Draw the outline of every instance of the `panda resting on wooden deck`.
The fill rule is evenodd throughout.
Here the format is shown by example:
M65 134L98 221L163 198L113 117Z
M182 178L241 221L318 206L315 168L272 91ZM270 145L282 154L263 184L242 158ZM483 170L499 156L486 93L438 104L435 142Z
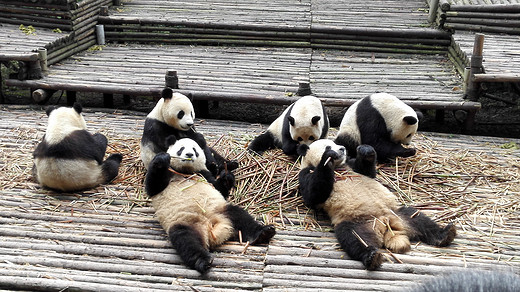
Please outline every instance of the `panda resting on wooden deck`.
M213 177L207 168L205 153L197 142L188 138L178 139L171 136L167 139L168 147L167 152L157 154L150 163L145 180L145 189L152 202L157 217L164 230L168 233L170 241L182 260L187 266L204 274L210 269L212 258L209 251L231 238L235 237L240 230L243 239L253 245L267 243L276 234L273 225L264 225L258 222L241 207L228 203L225 198L234 184L234 176L228 172L218 177ZM223 188L225 194L218 190Z
M347 152L344 146L335 144L332 140L321 139L309 145L300 145L298 149L299 153L302 157L301 168L299 175L299 190L306 205L311 208L323 208L330 218L335 229L335 235L341 246L351 258L362 262L366 269L373 270L378 269L384 260L378 249L384 247L396 253L403 253L410 250L410 241L419 240L427 244L442 247L449 245L453 240L456 234L456 228L450 224L442 228L428 217L411 207L399 206L394 195L385 187L374 179L376 172L375 168L377 155L373 147L366 145L360 145L357 149L356 157L347 161ZM345 176L337 175L334 171L348 165L348 169L356 170Z
M103 162L108 142L107 138L100 133L90 134L86 129L86 124L82 114L82 107L79 103L75 103L72 108L68 107L49 107L46 111L49 118L47 129L42 141L37 146L33 154L34 159L33 176L42 186L59 191L68 192L92 188L100 184L112 181L117 175L122 158L122 154L112 154Z
M195 131L194 124L195 114L191 99L183 94L171 91L173 90L167 87L161 93L162 97L151 112L146 117L141 143L141 158L147 170L150 163L155 156L159 153L167 151L168 147L166 140L169 136L173 136L178 139L185 138L190 138L196 141L203 150L205 155L207 168L216 176L225 169L232 171L238 167L237 161L230 161L221 156L213 149L208 146L203 135Z

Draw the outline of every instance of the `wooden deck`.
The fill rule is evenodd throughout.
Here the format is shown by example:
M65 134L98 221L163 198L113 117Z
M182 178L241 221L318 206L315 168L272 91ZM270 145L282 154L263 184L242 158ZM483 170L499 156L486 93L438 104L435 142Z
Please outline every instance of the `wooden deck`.
M520 223L516 208L520 197L520 150L508 149L507 145L520 145L520 140L421 133L414 142L420 151L415 161L400 160L398 170L390 165L382 167L378 177L408 204L420 207L439 222L455 222L459 234L450 248L435 248L420 243L414 244L410 253L403 255L386 254L387 261L378 272L365 271L359 262L351 260L340 250L325 218L314 216L301 206L296 210L283 210L283 221L278 209L253 215L277 226L278 233L269 245L254 247L236 242L229 242L217 250L211 272L204 278L183 266L154 217L142 188L142 169L135 150L144 124L144 113L113 112L85 109L85 118L90 131L100 131L109 137L109 152L117 146L125 155L119 178L114 183L81 193L58 194L42 189L30 179L33 149L43 136L47 119L42 109L19 107L1 107L0 147L0 289L59 291L67 288L85 291L155 291L166 290L189 291L222 291L241 290L264 291L391 291L398 291L429 278L462 269L480 269L520 273L520 247L518 227ZM231 137L243 145L266 126L226 121L197 120L198 130L204 133L212 145L223 138ZM402 198L411 191L409 199ZM440 186L432 192L430 187Z

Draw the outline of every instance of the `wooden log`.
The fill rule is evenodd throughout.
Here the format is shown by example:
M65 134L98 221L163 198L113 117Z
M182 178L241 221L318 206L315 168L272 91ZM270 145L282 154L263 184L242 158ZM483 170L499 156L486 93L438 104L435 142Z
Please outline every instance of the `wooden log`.
M119 94L136 95L159 97L164 86L160 85L156 87L130 87L127 85L122 85L118 86L114 85L109 86L105 85L82 85L66 83L54 83L50 84L46 82L34 80L29 80L21 81L13 79L7 79L5 83L9 86L13 86L29 88L37 88L63 90L70 90L86 92L103 92ZM194 99L235 102L273 104L286 105L290 104L298 99L294 97L289 97L282 93L278 96L270 95L260 95L237 93L212 91L208 92L204 91L194 91L178 90L185 95L191 93ZM404 101L413 108L422 109L437 109L440 107L445 110L464 109L471 111L476 111L480 110L481 104L476 102L458 101L454 102L450 101L411 101ZM347 97L337 98L332 98L324 96L320 98L325 106L333 106L344 107L352 105L358 99L352 99Z
M472 18L452 18L448 17L446 20L450 25L455 23L460 24L476 25L487 26L507 27L518 28L520 25L520 20L510 20L494 19Z
M520 34L520 28L512 27L499 27L480 25L461 24L455 23L447 23L446 25L445 23L445 28L455 30L462 30L471 31L484 32L499 33L510 34L514 34L516 35Z
M438 14L439 4L439 0L431 0L429 6L429 11L428 22L433 24Z
M520 14L518 13L501 13L479 12L467 12L453 11L449 11L447 12L446 13L446 17L449 18L465 18L488 19L508 19L515 20L520 19Z
M520 5L515 4L511 5L511 4L507 5L499 4L491 5L487 4L489 5L451 5L449 9L451 11L477 12L481 12L504 13L520 13Z
M477 83L486 82L511 82L513 83L520 82L520 74L518 73L489 73L483 74L479 73L475 73L473 76L473 81Z
M20 61L29 62L33 62L38 61L39 57L39 53L10 53L0 52L0 61L9 61L13 60Z

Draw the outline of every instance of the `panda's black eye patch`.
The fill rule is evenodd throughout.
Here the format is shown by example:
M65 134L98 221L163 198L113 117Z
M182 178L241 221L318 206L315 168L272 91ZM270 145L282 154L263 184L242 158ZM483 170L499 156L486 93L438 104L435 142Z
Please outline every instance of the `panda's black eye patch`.
M309 139L310 140L315 140L315 137L314 136L310 136Z
M299 141L303 141L303 138L302 137L298 137L297 140Z
M331 148L331 146L326 146L325 150L330 150Z
M407 137L408 138L412 136L412 134L408 134Z
M177 116L178 119L182 119L185 114L186 113L182 110L180 111L179 112Z
M181 147L177 153L177 156L180 156L183 152L185 148L186 147Z
M193 152L194 151L196 157L199 157L199 154L195 148L193 148Z

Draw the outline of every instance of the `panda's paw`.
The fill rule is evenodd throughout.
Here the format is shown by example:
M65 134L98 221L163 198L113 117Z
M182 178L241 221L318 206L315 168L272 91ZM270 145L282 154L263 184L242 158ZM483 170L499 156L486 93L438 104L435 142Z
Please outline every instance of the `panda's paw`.
M383 257L381 253L379 252L377 248L373 247L370 247L370 249L365 255L362 260L363 264L367 270L374 270L378 269L381 265L383 261Z
M326 163L330 164L331 162L333 164L335 160L339 159L342 157L336 151L329 149L324 152L322 156L322 165L326 165L324 164Z
M112 154L106 159L108 160L112 160L118 163L121 163L123 158L122 154L116 153L117 154Z
M235 186L235 178L234 174L228 171L222 170L219 175L217 181L217 183L226 189L229 190Z
M405 148L402 152L401 157L408 157L412 156L416 154L416 149L414 148Z
M439 247L445 247L451 244L455 237L457 232L455 226L451 223L444 227L441 233L443 235L435 245Z
M192 267L196 270L201 274L204 275L208 272L211 267L213 260L212 256L208 253L204 253L206 254L200 254L196 259L194 262Z
M169 167L171 158L169 154L167 153L158 153L153 159L150 164L150 169L155 168L165 168Z
M239 165L238 161L234 160L228 160L225 162L226 166L225 169L226 167L228 171L232 171L238 168L239 166Z
M256 232L255 237L251 242L252 245L263 244L269 243L271 239L276 233L275 227L272 224L263 226Z
M375 150L371 145L363 144L364 145L359 145L356 149L357 155L356 159L359 159L363 161L373 162L377 160L376 159L377 155Z

